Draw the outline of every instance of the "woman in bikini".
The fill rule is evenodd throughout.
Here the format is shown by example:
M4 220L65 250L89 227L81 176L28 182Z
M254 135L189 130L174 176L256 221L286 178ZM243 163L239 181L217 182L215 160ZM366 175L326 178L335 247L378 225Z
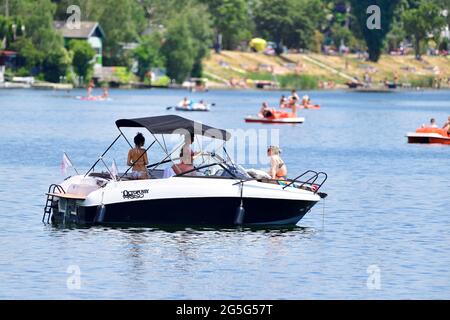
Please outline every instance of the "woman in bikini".
M287 169L286 165L280 156L281 152L280 148L276 146L270 146L267 151L267 153L270 159L271 163L271 168L269 172L270 175L272 179L277 180L286 180L287 178Z
M132 166L132 176L137 179L148 179L148 173L147 169L148 161L146 150L143 147L145 143L145 138L142 133L138 133L134 139L135 147L129 150L128 154L128 158L127 162L128 166Z
M189 134L185 135L185 142L180 152L180 163L176 164L174 164L172 168L175 173L176 174L180 174L184 172L190 171L194 169L193 162L195 158L197 155L192 151L191 146L194 141L195 135L194 137L194 134L187 135ZM195 174L194 172L191 174Z

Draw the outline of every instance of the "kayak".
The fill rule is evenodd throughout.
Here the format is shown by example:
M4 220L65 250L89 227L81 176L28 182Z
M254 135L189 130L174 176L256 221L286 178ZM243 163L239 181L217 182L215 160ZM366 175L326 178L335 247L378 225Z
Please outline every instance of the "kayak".
M179 106L175 106L175 110L180 111L210 111L210 106L209 104L207 105L196 103L186 107L178 105Z
M450 137L446 131L442 129L436 128L418 128L415 133L407 133L408 143L414 144L441 144L450 145Z
M275 111L273 115L269 117L264 117L261 113L256 116L249 116L245 118L245 122L254 123L269 123L288 124L303 123L306 119L302 117L297 117L290 113L282 111Z

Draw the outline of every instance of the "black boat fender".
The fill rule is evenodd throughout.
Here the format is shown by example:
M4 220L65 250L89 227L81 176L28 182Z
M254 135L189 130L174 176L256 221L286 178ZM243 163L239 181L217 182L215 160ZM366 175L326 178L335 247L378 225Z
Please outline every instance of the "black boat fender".
M245 216L245 210L243 206L243 192L244 182L246 181L242 181L239 183L241 188L240 193L240 205L236 210L236 214L234 224L239 226L243 224Z

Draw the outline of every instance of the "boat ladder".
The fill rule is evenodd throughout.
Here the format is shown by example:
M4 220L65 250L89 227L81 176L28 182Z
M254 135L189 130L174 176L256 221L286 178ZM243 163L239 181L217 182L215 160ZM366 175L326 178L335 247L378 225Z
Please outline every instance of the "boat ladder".
M45 223L45 219L47 218L47 225L50 221L50 219L52 214L52 210L54 202L55 192L64 194L65 192L62 186L55 184L51 184L48 190L46 203L44 209L44 213L42 218L42 222Z

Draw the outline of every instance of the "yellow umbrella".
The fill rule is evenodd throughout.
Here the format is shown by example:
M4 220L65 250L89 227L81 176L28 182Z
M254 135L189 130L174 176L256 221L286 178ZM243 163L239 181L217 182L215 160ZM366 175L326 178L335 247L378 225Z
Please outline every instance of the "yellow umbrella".
M267 41L263 39L259 38L255 38L250 41L250 47L254 49L259 52L260 52L264 51L267 46Z

